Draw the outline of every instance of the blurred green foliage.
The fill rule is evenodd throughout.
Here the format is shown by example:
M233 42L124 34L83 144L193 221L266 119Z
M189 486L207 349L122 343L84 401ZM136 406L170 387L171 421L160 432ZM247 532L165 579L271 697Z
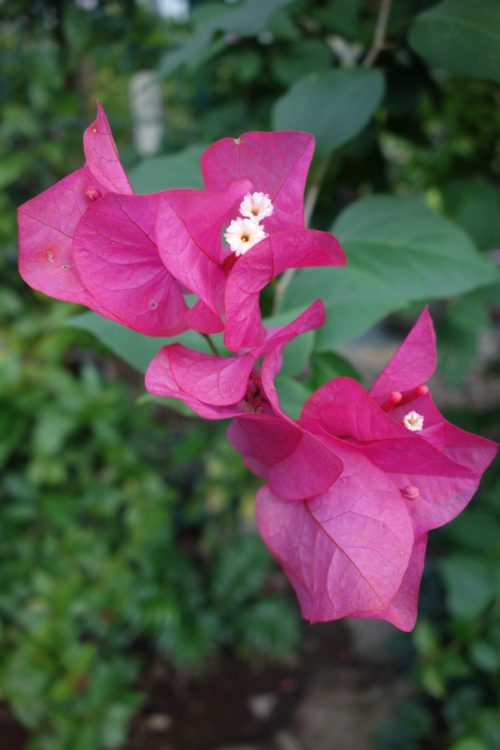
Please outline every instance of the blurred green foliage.
M292 415L311 388L338 374L357 374L336 348L410 301L440 301L439 341L443 373L454 386L466 382L482 331L492 326L500 283L488 257L500 242L498 129L497 50L489 45L499 30L497 0L399 0L392 4L387 39L371 71L361 67L373 39L379 4L370 0L242 0L238 3L193 2L190 17L182 23L156 17L147 2L106 0L86 4L67 0L15 0L0 5L1 58L0 101L0 274L0 466L2 470L0 544L0 694L30 731L32 750L93 750L123 747L130 719L141 705L140 674L159 649L180 669L198 668L224 647L245 655L285 656L299 646L296 607L272 589L273 564L249 521L256 484L230 452L221 427L188 420L141 397L140 378L89 336L89 330L141 371L155 342L120 336L91 313L79 318L80 331L66 325L76 310L41 298L23 286L16 274L15 207L81 164L81 132L93 116L96 97L105 102L124 162L138 191L199 186L198 159L204 145L221 136L270 127L306 127L315 133L327 164L313 163L313 181L323 180L312 223L319 228L334 227L346 244L350 267L297 273L275 311L270 295L263 300L266 314L291 315L322 291L329 313L328 325L316 336L303 336L287 353L279 391ZM422 696L402 706L398 720L377 737L379 749L494 750L500 745L497 709L500 693L500 614L499 485L493 474L472 508L447 529L432 535L432 556L424 580L422 614L407 656ZM130 144L129 78L142 68L157 71L167 115L161 156L140 160ZM495 438L495 412L486 419L462 412L455 422ZM470 31L471 6L477 11Z

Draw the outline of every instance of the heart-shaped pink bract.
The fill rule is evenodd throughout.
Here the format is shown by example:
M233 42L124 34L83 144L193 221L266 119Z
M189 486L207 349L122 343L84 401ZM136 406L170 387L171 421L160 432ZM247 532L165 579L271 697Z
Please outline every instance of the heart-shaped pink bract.
M109 317L103 307L94 298L85 285L76 267L73 252L73 238L79 221L90 206L102 196L110 191L130 195L132 190L120 162L104 109L99 103L96 120L86 129L84 136L85 166L77 170L35 198L22 205L18 211L19 237L19 270L22 277L30 286L54 298L83 304Z

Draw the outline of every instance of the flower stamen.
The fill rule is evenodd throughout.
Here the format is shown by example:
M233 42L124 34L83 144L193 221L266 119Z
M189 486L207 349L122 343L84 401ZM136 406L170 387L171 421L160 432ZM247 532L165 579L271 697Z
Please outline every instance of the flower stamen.
M412 431L419 431L423 429L424 421L424 417L415 411L412 411L404 416L403 421L404 425L408 430Z

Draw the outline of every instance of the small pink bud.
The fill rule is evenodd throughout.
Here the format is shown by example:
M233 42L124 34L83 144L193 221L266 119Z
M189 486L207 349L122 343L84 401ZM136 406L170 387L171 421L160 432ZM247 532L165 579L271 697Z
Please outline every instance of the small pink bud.
M419 397L426 395L430 392L426 385L422 384L414 389L407 392L402 398L399 405L403 405L408 403Z
M387 412L389 411L401 402L402 394L398 391L393 391L388 398L382 405L382 409Z
M92 202L96 200L100 197L100 193L98 189L97 188L93 186L89 186L85 191L85 196Z
M413 485L406 486L408 487L400 489L400 494L401 492L402 497L408 500L416 500L420 495L419 488Z

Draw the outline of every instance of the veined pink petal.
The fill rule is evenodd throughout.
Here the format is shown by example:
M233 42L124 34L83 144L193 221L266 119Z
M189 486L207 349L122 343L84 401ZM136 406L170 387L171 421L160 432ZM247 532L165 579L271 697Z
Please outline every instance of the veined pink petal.
M318 300L296 319L286 326L272 331L261 347L235 357L225 358L199 352L177 344L166 346L157 354L151 363L146 374L146 388L155 395L181 399L198 413L209 418L225 418L252 411L252 404L245 401L250 373L256 361L277 347L281 348L293 338L320 325L324 319L324 305ZM234 406L229 415L227 407L220 411L219 407L226 407Z
M398 391L402 393L412 390L423 384L432 377L436 366L436 338L433 323L427 308L425 308L406 338L374 383L370 390L370 395L380 404L386 401L392 392Z
M385 610L368 610L360 612L355 616L387 620L403 631L408 632L414 628L417 616L418 597L424 566L427 541L427 535L424 534L415 538L407 569L400 587L394 598Z
M172 385L177 392L196 399L207 404L218 406L227 406L238 403L245 394L249 374L254 362L254 357L250 354L244 354L238 357L223 358L193 350L178 344L165 346L155 357L146 372L146 386L149 391L160 396L178 397L171 392ZM163 377L168 373L168 385Z
M381 409L356 381L347 377L339 377L330 381L317 390L305 403L301 416L301 422L320 425L333 436L361 442L386 439L391 438L406 437L407 432L403 425L399 425L386 414Z
M185 314L184 321L187 328L206 334L212 334L224 331L224 324L218 316L202 301L198 300L193 307L187 310Z
M120 162L118 153L104 109L98 101L97 108L97 116L94 122L89 125L84 133L83 140L86 163L95 179L104 187L105 191L115 192L127 195L133 194L132 188Z
M324 621L357 615L365 610L386 610L400 588L409 563L413 540L411 520L393 484L368 461L351 449L339 447L339 455L344 465L341 477L323 494L308 501L290 502L276 496L267 488L260 490L257 500L257 524L267 546L284 569L298 596L303 616L312 622Z
M273 214L265 220L266 231L273 232L287 228L304 226L303 199L306 179L314 148L314 139L309 133L289 131L281 132L251 132L243 134L237 139L223 138L208 148L202 156L201 165L205 185L209 190L222 191L226 190L234 180L250 180L253 186L253 190L265 193L271 198L274 208Z
M469 502L476 491L480 481L480 475L463 466L453 462L420 437L412 435L405 439L395 439L383 440L360 446L360 450L372 463L383 471L402 491L405 499L404 489L408 487L415 488L417 497L405 500L414 522L417 533L421 534L445 524L457 516Z
M272 414L250 414L234 419L227 431L228 439L236 450L242 454L245 463L251 471L265 479L274 493L287 500L299 500L325 491L338 477L342 470L342 463L320 440L292 423Z
M212 192L193 190L176 190L163 192L157 220L156 237L160 255L166 268L182 283L195 294L216 314L222 312L224 286L226 281L226 275L221 267L224 257L222 246L222 227L235 211L249 184L248 182L236 182L231 184L225 192Z
M406 500L419 535L447 523L459 513L471 499L478 486L481 474L473 470L470 462L462 464L448 456L426 439L427 429L411 434L403 425L402 416L399 422L381 410L359 384L348 378L337 378L319 389L305 404L300 422L313 431L318 425L327 434L350 442L376 466L389 476L397 488L415 487L419 493L415 499ZM488 441L472 436L477 442L480 450L487 450L491 460L494 454ZM406 411L413 406L397 407Z
M246 390L249 373L253 364L253 359L249 354L238 358L220 358L190 349L178 344L173 344L162 348L152 361L147 369L145 382L146 388L149 392L159 396L180 399L201 416L208 419L222 419L238 415L242 411L238 405Z
M303 229L297 229L277 233L260 242L239 259L231 271L226 284L225 299L226 326L225 341L226 346L234 351L259 345L263 341L265 334L261 319L259 304L260 291L274 278L288 268L295 268L315 266L341 265L345 264L345 256L337 240L328 233Z
M82 280L76 267L73 255L73 237L80 218L92 203L87 194L95 182L88 168L82 168L74 172L19 208L18 213L19 237L19 271L21 276L31 287L57 299L83 304L102 314L102 307L91 295Z
M414 399L402 406L398 406L390 411L389 415L394 421L402 423L405 416L411 409L424 416L424 428L419 434L429 443L454 462L467 467L479 475L483 474L494 458L498 449L498 445L492 441L461 429L447 421L441 414L434 403L430 393Z
M93 204L79 223L74 240L73 251L78 271L86 287L107 313L125 325L147 335L160 336L170 336L185 330L184 317L187 308L178 283L162 264L154 239L154 232L160 195L128 196L109 193Z

